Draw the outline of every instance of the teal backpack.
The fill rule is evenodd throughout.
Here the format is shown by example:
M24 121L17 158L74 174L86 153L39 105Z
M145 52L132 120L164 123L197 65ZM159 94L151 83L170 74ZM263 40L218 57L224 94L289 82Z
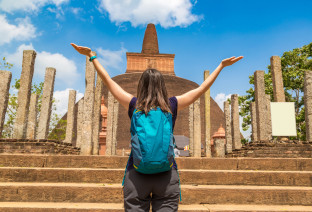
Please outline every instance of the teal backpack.
M167 112L163 112L158 106L156 109L151 109L147 115L142 111L135 109L132 116L131 123L131 144L132 148L131 151L133 158L133 165L136 170L137 171L144 174L153 174L168 171L170 170L173 164L174 160L174 152L175 142L173 134L172 125L172 117L171 113Z
M131 152L129 158L133 156L133 165L136 171L145 174L152 174L159 173L171 170L174 160L174 149L176 146L172 126L172 114L168 112L164 112L158 107L155 109L151 109L147 115L142 111L135 109L132 116L131 121L131 126L130 130L131 134ZM124 185L125 176L129 163L129 159L125 172L123 180L122 185ZM182 201L181 192L180 181L179 177L180 201Z

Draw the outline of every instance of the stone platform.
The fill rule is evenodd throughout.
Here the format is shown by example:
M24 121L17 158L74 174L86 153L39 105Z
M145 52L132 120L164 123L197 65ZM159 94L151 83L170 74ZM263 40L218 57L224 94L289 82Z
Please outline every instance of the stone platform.
M242 157L261 158L265 158L269 157L274 158L312 158L312 143L306 142L290 141L282 143L283 142L266 141L268 142L254 142L246 143L248 144L242 146L242 149L238 150L232 150L234 151L226 156L226 157L230 158L235 157Z
M80 151L80 149L76 147L73 147L72 144L59 141L55 140L39 139L0 139L0 154L6 154L10 153L11 154L48 154L52 155L56 154L56 155L60 154L67 155L79 155Z
M312 159L304 158L193 158L177 158L177 162L180 172L182 195L182 201L179 207L179 211L222 211L226 212L233 211L249 212L254 211L312 211ZM123 211L123 195L121 183L127 161L127 157L56 155L24 155L0 154L0 211L21 211L25 212L58 211L88 211L96 212Z

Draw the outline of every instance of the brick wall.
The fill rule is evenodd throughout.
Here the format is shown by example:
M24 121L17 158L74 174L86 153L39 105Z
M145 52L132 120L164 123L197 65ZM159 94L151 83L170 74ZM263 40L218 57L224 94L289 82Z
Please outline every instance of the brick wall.
M19 153L24 154L22 153L31 154L50 154L54 155L56 154L75 155L79 155L80 151L80 149L72 146L72 144L70 144L55 140L37 139L0 139L0 154L3 153L15 153L13 154Z

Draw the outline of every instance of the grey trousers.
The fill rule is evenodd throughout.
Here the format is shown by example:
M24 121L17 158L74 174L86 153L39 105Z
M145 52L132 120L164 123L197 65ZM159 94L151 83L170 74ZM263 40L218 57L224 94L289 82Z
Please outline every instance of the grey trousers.
M124 185L123 189L124 195L124 207L126 212L149 212L150 208L150 204L152 204L152 212L173 212L178 211L178 206L180 194L178 173L176 169L172 167L171 171L155 174L142 174L133 169L128 170L125 177Z

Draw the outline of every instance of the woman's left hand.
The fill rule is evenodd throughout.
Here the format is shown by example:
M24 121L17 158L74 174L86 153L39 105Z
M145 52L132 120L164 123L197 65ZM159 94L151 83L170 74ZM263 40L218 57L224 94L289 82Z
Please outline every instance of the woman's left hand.
M222 60L221 64L223 68L224 67L229 66L235 63L243 58L243 56L235 57L234 55L233 57Z
M81 46L77 46L76 44L72 43L70 44L81 54L89 57L93 56L92 52L90 48Z

